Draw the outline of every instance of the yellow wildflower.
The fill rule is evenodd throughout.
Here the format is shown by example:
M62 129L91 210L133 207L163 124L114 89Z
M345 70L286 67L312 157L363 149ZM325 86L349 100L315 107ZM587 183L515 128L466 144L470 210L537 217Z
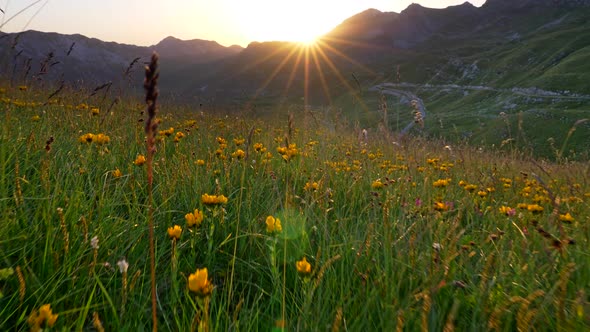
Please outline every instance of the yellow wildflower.
M113 174L113 177L118 178L119 178L123 175L121 171L118 168L114 170L112 174Z
M245 152L243 150L239 149L238 149L233 153L231 154L232 158L239 159L241 159L245 157Z
M277 148L277 152L282 155L282 158L286 161L288 161L298 154L298 150L297 149L296 144L290 144L286 147L279 147Z
M31 120L35 122L37 122L41 120L41 117L39 115L35 115L31 117Z
M43 325L49 327L53 327L58 317L58 314L53 314L50 304L45 304L40 307L38 311L37 310L33 311L27 320L30 326L32 331L37 331L41 330Z
M281 232L282 230L282 228L281 223L279 218L274 218L273 216L269 216L266 218L267 232L270 233L277 232Z
M544 208L541 206L537 204L530 204L527 206L527 210L532 213L535 214L543 212Z
M311 273L311 266L309 262L307 262L306 257L303 257L303 259L299 261L296 262L296 268L299 273L303 275L307 275Z
M479 196L483 198L487 196L488 194L488 192L486 191L478 191L477 195L478 193L478 197Z
M167 232L170 238L173 239L179 240L180 239L182 230L180 226L178 225L174 225L173 227L169 227L167 230Z
M203 194L201 198L202 199L202 203L207 205L226 204L228 200L224 195L215 195Z
M171 136L174 132L175 129L173 127L169 127L171 128L165 130L161 130L157 133L161 136Z
M100 111L99 108L92 108L91 110L91 114L94 116L99 115Z
M210 295L213 289L213 286L211 282L208 278L208 272L206 267L202 269L197 269L195 273L190 274L188 280L188 286L190 291L195 292L198 296L203 297Z
M234 138L233 140L235 145L238 146L240 146L244 144L245 143L245 139L243 138Z
M227 142L224 138L220 137L217 137L216 140L217 141L219 145L224 146L228 145L227 144Z
M450 207L446 204L442 202L435 202L434 210L439 211L447 211L449 208Z
M95 142L100 145L111 142L110 141L110 137L104 134L100 133L94 136L94 142Z
M254 150L257 152L265 152L266 149L264 147L262 143L255 143L254 146Z
M372 188L375 189L380 189L384 187L384 184L379 180L375 180L371 185Z
M90 143L94 141L95 135L91 133L87 133L79 137L78 141L82 143Z
M318 190L320 186L318 182L307 182L304 187L304 190L307 191L316 191Z
M559 220L563 222L570 223L572 223L575 219L571 215L569 212L565 214L560 214L559 216Z
M177 132L175 135L174 142L176 143L180 142L181 139L185 137L185 134L182 132Z
M466 184L464 187L465 190L472 192L476 189L477 189L477 185L471 184Z
M451 180L452 179L448 178L446 179L440 179L434 182L433 185L435 187L444 187L448 186Z
M199 226L202 222L204 218L203 213L197 209L195 209L193 213L189 213L185 215L186 222L188 227Z
M140 154L141 155L138 155L134 162L134 163L136 166L140 166L146 163L146 157L144 155Z
M201 159L198 159L196 162L197 165L199 166L203 166L205 165L205 161Z

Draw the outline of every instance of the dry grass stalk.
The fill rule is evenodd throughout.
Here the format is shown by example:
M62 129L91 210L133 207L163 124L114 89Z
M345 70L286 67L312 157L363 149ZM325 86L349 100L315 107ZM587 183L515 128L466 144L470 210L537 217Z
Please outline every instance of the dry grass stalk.
M23 198L21 186L20 182L19 167L19 163L17 158L15 165L15 190L14 194L15 204L17 206L19 206L23 204Z
M87 243L88 241L88 224L86 218L83 216L82 215L79 219L79 222L82 223L83 229L83 234L84 238L83 243Z
M146 161L148 188L148 204L149 208L148 217L150 257L152 313L153 331L157 331L157 310L156 287L155 259L154 236L154 226L153 215L154 211L153 204L153 160L156 149L156 143L157 123L156 118L158 90L157 86L159 77L158 68L158 54L153 52L150 63L145 69L144 89L146 90L146 96L145 101L147 105L147 112L148 114L145 126L145 130L147 138L147 163Z
M130 76L129 75L132 71L133 66L142 58L138 57L137 57L132 60L132 61L128 66L124 73L124 76L126 77Z

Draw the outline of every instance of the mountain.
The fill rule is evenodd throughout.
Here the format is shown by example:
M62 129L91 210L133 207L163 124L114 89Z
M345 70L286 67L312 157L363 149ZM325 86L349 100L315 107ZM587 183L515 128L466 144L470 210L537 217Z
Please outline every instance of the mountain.
M328 39L341 40L341 39L357 41L370 41L375 44L385 45L396 48L410 48L426 40L439 30L457 22L474 22L480 15L480 10L467 2L461 5L448 7L444 9L436 9L426 8L418 4L412 4L399 14L391 12L385 13L372 9L364 12L344 22L324 37Z
M442 9L434 9L412 4L400 13L386 12L369 9L345 20L322 38L317 46L321 52L299 50L297 43L277 42L252 43L245 49L238 46L224 47L213 41L199 40L180 40L171 36L150 47L143 47L105 42L79 35L64 35L31 31L18 34L0 34L0 48L10 50L0 55L0 71L16 80L28 71L30 75L38 74L44 61L50 70L39 76L47 80L62 80L93 85L120 79L134 59L141 58L134 65L144 63L154 49L161 57L163 92L173 91L190 99L194 96L217 95L226 100L238 96L267 95L300 97L304 93L300 88L307 80L309 96L318 95L317 103L327 102L327 94L336 94L361 83L400 79L412 83L427 83L497 84L500 88L515 84L552 90L557 88L590 93L588 87L578 83L586 79L586 72L572 69L580 62L575 59L585 53L584 45L588 32L584 23L588 18L589 0L489 0L479 8L467 3ZM305 56L313 68L305 73ZM567 76L570 85L564 86L563 75Z
M148 47L154 50L162 57L176 60L180 59L185 61L197 63L204 63L224 58L238 53L243 49L241 46L233 45L229 47L224 47L214 41L196 39L190 40L181 40L171 36L161 40L158 44Z
M28 80L62 81L85 85L91 87L111 81L116 82L123 80L125 73L135 73L135 80L143 74L136 69L150 58L152 51L157 51L161 56L173 61L163 61L162 69L166 70L215 61L232 56L240 52L242 48L238 46L224 47L213 41L201 40L196 39L185 41L171 37L166 38L157 44L149 47L143 47L102 41L77 34L73 35L66 35L55 33L47 33L29 30L24 32L8 34L0 32L0 49L6 50L0 57L0 73L18 83L22 83Z

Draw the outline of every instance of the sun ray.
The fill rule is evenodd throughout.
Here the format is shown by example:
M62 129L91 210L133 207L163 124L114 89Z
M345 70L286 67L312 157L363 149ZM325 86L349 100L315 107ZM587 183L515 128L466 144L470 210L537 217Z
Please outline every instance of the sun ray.
M284 44L277 48L272 52L263 57L258 59L251 63L247 64L233 74L226 78L227 81L231 80L240 75L241 75L255 67L269 60L284 51L290 47L293 47L293 43L289 43L285 42Z
M330 105L332 105L332 100L328 85L320 62L318 58L316 50L319 46L318 44L314 44L316 45L312 45L312 54L315 65L321 82L322 87L324 91Z
M298 49L294 46L289 53L281 62L261 85L256 91L256 92L252 98L252 100L256 99L277 75L286 64L296 51Z
M305 58L304 69L304 106L306 109L309 103L309 48L305 46L304 51Z
M359 62L353 59L332 46L322 40L318 40L317 44L319 44L323 47L354 65L360 68L366 72L372 75L376 75L376 74L373 70Z
M365 49L378 50L391 50L391 47L382 46L375 44L357 41L335 37L325 35L318 39L318 41L329 42L342 45L352 46Z
M297 58L294 65L292 69L288 80L282 95L286 96L290 88L292 83L295 78L295 76L303 55L303 49L304 48L301 47L297 48L299 51Z
M364 111L368 111L368 107L367 106L361 98L359 98L355 88L354 89L342 75L338 69L334 64L332 61L325 53L322 48L318 48L318 51L320 55L326 62L332 71L340 81L354 96L354 97L359 103Z

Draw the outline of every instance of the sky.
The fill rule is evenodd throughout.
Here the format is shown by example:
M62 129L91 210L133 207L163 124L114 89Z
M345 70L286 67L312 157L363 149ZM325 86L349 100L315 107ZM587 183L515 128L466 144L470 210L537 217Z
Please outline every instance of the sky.
M79 34L107 41L145 46L153 45L170 35L184 40L193 39L214 40L225 46L236 45L246 46L253 41L311 41L316 37L326 33L346 19L369 8L373 8L386 12L400 12L413 2L429 8L441 8L462 3L466 0L261 0L168 0L164 1L148 0L0 0L0 28L1 32L18 32L30 29L47 32L56 32L64 34ZM469 0L474 6L481 6L486 0Z

